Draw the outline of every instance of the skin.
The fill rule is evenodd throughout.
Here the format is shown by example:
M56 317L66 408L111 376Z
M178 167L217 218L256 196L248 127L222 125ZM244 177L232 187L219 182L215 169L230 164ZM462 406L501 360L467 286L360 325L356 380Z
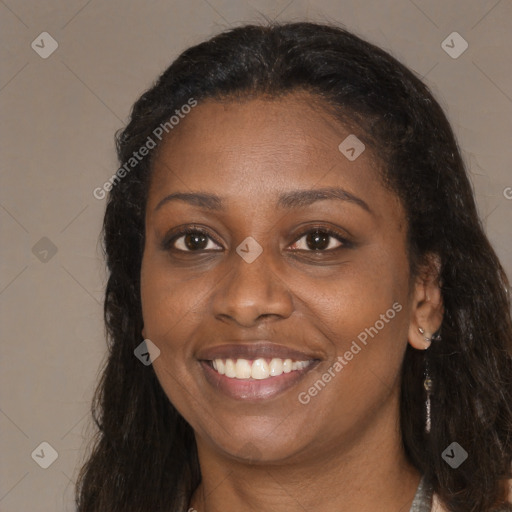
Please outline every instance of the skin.
M379 161L368 145L356 161L349 161L337 147L352 131L328 115L306 94L294 93L276 100L254 98L243 102L206 100L193 109L163 143L155 160L146 211L146 240L141 272L141 290L144 324L143 336L152 340L162 352L152 364L164 391L195 432L203 481L189 504L199 511L337 511L342 510L408 512L421 475L405 460L399 429L399 375L407 343L422 351L429 346L418 330L421 325L427 337L438 329L443 315L435 265L425 266L417 276L410 275L406 244L406 216L396 195L382 184L379 175ZM207 382L196 356L201 349L239 340L265 339L313 354L322 361L297 385L271 399L253 403L225 397ZM396 302L403 307L306 406L298 401L298 393L307 391L348 349L360 333L380 319ZM330 198L288 209L277 206L278 196L289 191L318 189L337 186L365 201L370 211L354 202ZM161 246L171 230L190 223L203 227L212 238L205 251L188 251L182 236L171 248ZM221 197L226 210L215 212L179 199L157 206L163 198L177 192L209 192ZM347 245L330 236L324 251L307 244L307 233L317 227L333 229L352 243ZM249 265L234 250L249 235L262 246L263 253Z

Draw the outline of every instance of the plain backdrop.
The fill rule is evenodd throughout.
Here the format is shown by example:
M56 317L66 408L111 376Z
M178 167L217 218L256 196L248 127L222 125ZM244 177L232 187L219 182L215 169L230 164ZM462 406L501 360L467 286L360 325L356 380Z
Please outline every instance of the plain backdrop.
M99 238L105 203L92 195L117 169L113 139L115 131L123 126L134 101L183 49L227 28L250 22L311 20L338 23L390 52L426 80L450 118L470 171L483 224L508 273L512 277L512 129L512 80L510 57L512 50L512 2L508 0L276 0L182 0L170 1L72 0L66 1L0 0L1 34L0 120L2 125L0 215L2 252L0 282L1 325L0 430L0 511L7 512L73 511L73 485L92 431L88 408L106 350L102 320L102 295L106 277Z

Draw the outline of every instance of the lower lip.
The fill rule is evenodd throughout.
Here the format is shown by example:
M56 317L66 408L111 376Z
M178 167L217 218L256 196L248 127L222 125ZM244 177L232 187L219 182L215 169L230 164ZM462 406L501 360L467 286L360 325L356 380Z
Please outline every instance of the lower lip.
M242 379L230 378L220 374L205 361L200 361L202 367L207 381L215 389L234 399L254 401L272 398L292 387L304 378L307 373L317 365L320 361L314 361L306 368L300 370L296 370L273 377L259 380L253 379Z

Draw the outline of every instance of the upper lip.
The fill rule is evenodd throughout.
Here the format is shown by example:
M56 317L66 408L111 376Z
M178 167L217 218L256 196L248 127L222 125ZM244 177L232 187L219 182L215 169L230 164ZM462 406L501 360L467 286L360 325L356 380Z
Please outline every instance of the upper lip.
M211 347L201 350L196 357L200 360L229 359L247 359L252 360L260 358L273 358L290 359L298 361L305 361L318 359L317 355L300 351L289 347L264 340L247 342L224 344Z

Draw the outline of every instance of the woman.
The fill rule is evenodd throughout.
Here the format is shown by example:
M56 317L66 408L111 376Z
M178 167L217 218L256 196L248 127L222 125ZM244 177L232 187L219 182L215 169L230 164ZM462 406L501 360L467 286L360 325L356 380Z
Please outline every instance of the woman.
M508 497L512 458L512 331L507 279L480 225L467 175L448 120L424 84L387 53L339 28L307 23L236 28L184 52L134 105L130 123L118 137L120 168L112 181L104 225L106 254L110 275L106 291L105 314L111 349L97 394L94 415L100 432L76 488L79 511L344 510L484 512L512 510Z

